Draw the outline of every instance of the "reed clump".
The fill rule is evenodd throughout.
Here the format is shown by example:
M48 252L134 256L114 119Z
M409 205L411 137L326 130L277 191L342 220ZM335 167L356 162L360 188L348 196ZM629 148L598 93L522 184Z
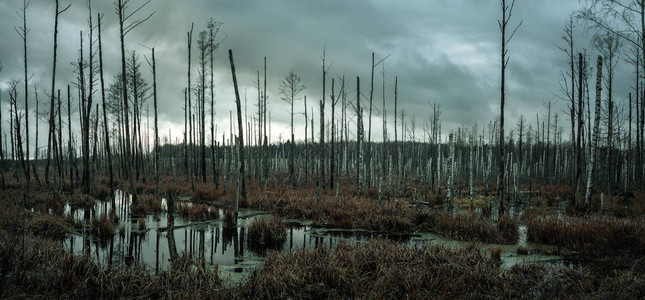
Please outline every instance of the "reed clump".
M68 197L69 204L71 208L71 210L85 209L89 209L94 207L95 203L95 199L90 195L79 193L75 193Z
M64 239L71 229L64 217L60 216L46 214L42 214L33 217L29 222L28 230L32 233L38 236L51 239L58 240Z
M161 199L157 196L153 194L141 194L143 195L138 195L136 204L131 207L131 213L138 216L142 215L151 214L162 212Z
M583 217L563 217L559 218L555 216L538 216L534 214L525 214L524 218L527 225L527 236L530 241L539 243L555 245L587 255L598 256L612 254L623 254L627 253L641 255L645 253L645 222L640 218L622 218L593 216Z
M405 232L413 229L412 219L415 211L404 201L385 201L379 202L354 196L338 198L331 194L322 195L319 202L312 190L290 190L283 192L265 192L256 198L250 198L250 207L262 210L270 210L284 218L313 220L319 226L352 229L360 228L370 230L392 232Z
M142 231L146 229L146 219L142 217L139 217L138 220L138 228L141 232Z
M94 237L105 240L110 238L114 235L115 231L115 226L111 218L105 215L102 215L98 217L94 217L91 221L91 232Z
M202 221L218 219L219 217L219 209L216 207L211 205L194 203L185 203L179 202L175 204L175 212L179 215L183 217L188 218L193 221Z
M448 213L440 212L425 212L418 213L414 220L417 231L425 231L434 232L454 239L478 242L506 244L512 244L517 242L518 236L517 228L518 224L518 220L508 217L501 216L496 227L479 213L466 213L453 215Z
M281 249L286 240L286 224L279 218L275 216L271 218L257 218L248 226L248 236L247 236L249 248L258 253L263 253L268 249Z
M197 184L195 188L192 199L196 201L211 202L217 202L221 199L224 194L223 190L219 189L215 189L211 184L205 185L207 184Z

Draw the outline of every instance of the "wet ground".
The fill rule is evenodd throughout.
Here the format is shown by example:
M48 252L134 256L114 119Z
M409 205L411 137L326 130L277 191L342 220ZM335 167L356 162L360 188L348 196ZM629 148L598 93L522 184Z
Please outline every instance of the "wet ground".
M134 262L153 273L169 267L168 228L166 212L143 216L146 226L146 230L139 230L138 217L131 217L129 213L130 196L118 190L114 202L97 202L93 210L71 211L68 207L66 212L87 224L93 215L107 214L114 209L120 221L113 238L108 240L100 240L93 238L89 232L89 225L84 226L82 230L71 234L64 242L65 248L77 255L88 254L100 265L127 265ZM202 258L205 264L218 267L221 278L233 283L241 280L263 261L266 249L249 249L247 241L248 226L257 218L271 218L271 213L255 210L241 209L238 216L238 224L236 229L224 229L222 218L223 214L220 210L220 219L201 222L193 222L179 216L175 216L174 231L175 244L179 253L185 251L195 257ZM324 245L333 249L341 240L353 243L360 242L370 238L381 237L414 247L436 244L451 247L461 247L470 243L451 239L430 233L412 233L390 234L359 230L351 230L327 228L313 228L310 221L294 220L284 220L287 225L287 238L280 251L293 251L299 249L311 249ZM529 253L529 255L517 255L517 247L522 246L530 248L541 246L527 243L526 227L520 224L518 242L514 245L481 244L481 248L487 251L494 247L500 246L502 250L501 258L504 266L509 267L525 261L549 261L559 257ZM162 208L167 204L163 199Z

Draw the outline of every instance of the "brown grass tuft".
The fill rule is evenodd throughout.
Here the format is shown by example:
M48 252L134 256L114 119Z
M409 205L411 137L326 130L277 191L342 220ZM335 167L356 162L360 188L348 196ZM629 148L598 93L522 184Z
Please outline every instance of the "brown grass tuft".
M161 203L161 199L157 196L153 194L141 194L143 195L138 195L137 199L137 203L131 207L131 214L138 216L149 214L158 213L162 211Z
M139 217L138 220L138 229L141 231L146 229L146 219L142 217Z
M219 211L217 207L209 205L204 204L190 203L177 202L175 205L175 212L182 217L189 218L193 221L200 221L213 220L219 218Z
M38 236L57 240L64 239L69 231L70 231L70 227L64 217L46 214L42 214L34 217L30 222L28 227L29 231Z
M623 219L612 217L565 217L559 218L552 216L539 217L533 214L525 214L525 218L528 229L528 240L540 243L562 246L570 250L589 255L602 255L622 253L626 252L641 255L645 252L645 221L640 218Z
M280 249L286 240L286 224L279 218L275 216L269 219L265 218L257 218L248 226L248 244L250 249L258 253L264 253L268 249Z
M94 207L95 203L95 199L90 195L78 193L73 193L69 198L69 203L72 210L85 209L89 209Z
M101 215L100 217L94 217L91 222L91 232L93 236L102 239L106 240L112 237L115 231L115 227L112 221L109 217L105 215Z

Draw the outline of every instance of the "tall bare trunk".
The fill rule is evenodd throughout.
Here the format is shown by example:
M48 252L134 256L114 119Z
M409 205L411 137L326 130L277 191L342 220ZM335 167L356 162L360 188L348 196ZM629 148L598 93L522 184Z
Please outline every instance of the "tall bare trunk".
M595 113L594 117L593 140L591 144L591 148L590 157L587 163L587 180L585 198L585 210L588 214L590 209L591 191L591 185L593 177L593 171L595 164L595 154L597 146L599 134L600 113L601 107L601 96L602 88L601 84L602 78L602 57L598 55L597 62L597 69L596 90Z
M105 95L103 64L101 25L102 16L99 13L97 17L98 21L98 31L99 53L99 63L101 86L102 104L103 122L105 138L105 146L107 155L107 159L110 189L110 195L114 195L114 182L112 160L112 156L109 135L109 127L107 117Z
M237 114L238 122L238 151L239 165L238 180L241 187L242 197L246 201L245 169L244 158L244 141L243 137L242 116L241 103L239 94L234 62L232 50L229 48L229 57L232 75L233 82L235 91ZM239 207L239 197L236 197L235 210L236 217L237 215Z

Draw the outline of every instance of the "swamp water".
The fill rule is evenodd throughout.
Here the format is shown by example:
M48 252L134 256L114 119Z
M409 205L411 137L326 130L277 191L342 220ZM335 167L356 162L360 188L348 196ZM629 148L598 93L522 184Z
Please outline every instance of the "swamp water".
M130 216L129 209L131 199L130 195L117 190L113 206L112 201L97 201L93 209L72 211L68 205L65 212L84 224L82 229L73 233L63 242L66 249L77 256L87 254L100 265L109 265L124 266L135 262L141 267L151 272L161 271L170 265L170 257L168 245L166 199L161 200L164 212L142 216ZM268 212L240 208L237 228L226 230L223 224L223 210L219 210L220 219L200 222L193 222L176 214L174 224L174 237L178 253L186 252L195 258L201 258L205 264L218 267L220 278L230 283L240 282L262 262L267 249L250 249L247 240L248 227L255 219L272 217ZM340 241L355 243L376 237L386 238L399 243L415 247L421 247L434 244L450 247L462 247L470 243L454 240L430 233L406 233L390 234L361 230L332 229L311 227L312 221L284 220L287 225L286 241L278 250L286 252L302 249L309 250L323 245L332 249L336 247ZM504 266L509 267L525 261L547 261L560 258L555 256L546 256L537 254L517 255L517 246L534 246L527 243L526 226L520 226L518 244L512 245L479 244L486 251L499 245L502 249L501 258ZM114 209L119 219L114 236L108 240L99 240L91 235L89 223L93 216L108 215ZM139 230L138 218L145 218L146 229ZM176 200L177 203L182 202L191 205L190 201Z

